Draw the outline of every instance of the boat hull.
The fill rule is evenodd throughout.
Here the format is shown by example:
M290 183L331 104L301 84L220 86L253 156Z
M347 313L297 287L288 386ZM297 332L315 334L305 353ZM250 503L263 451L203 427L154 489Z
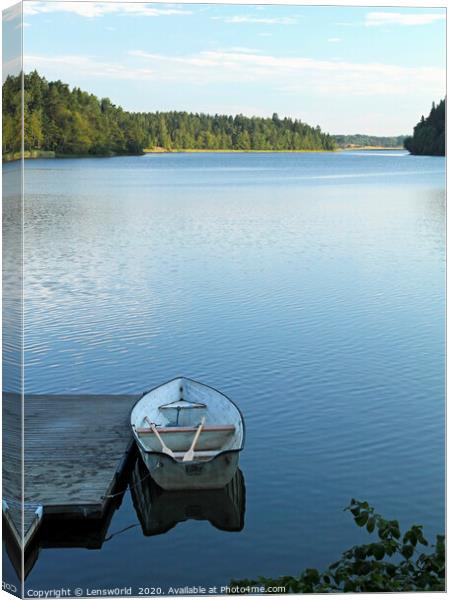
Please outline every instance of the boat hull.
M219 489L225 487L233 478L237 470L240 454L236 451L223 452L207 461L179 462L164 454L160 453L147 452L140 446L140 453L153 479L162 489L170 491L185 490Z
M242 414L236 405L225 395L211 387L184 377L178 377L143 394L132 409L130 419L133 434L143 460L154 480L162 489L170 491L187 490L208 490L224 488L233 478L238 465L239 454L244 444L244 423ZM183 462L189 450L193 460Z

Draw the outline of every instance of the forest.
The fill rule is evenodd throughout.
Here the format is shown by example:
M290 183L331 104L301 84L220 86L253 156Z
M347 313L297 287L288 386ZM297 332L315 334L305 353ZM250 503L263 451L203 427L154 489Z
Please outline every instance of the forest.
M361 134L351 134L347 135L333 135L335 141L340 148L367 147L396 148L402 148L406 137L405 135L395 136L373 136Z
M434 102L429 115L427 118L421 117L421 119L414 128L413 135L407 138L404 143L405 147L411 154L418 155L422 155L445 156L445 124L446 102L444 98L436 106Z
M331 151L336 147L333 137L322 132L319 126L312 127L296 119L280 118L276 113L270 118L198 114L183 112L129 112L114 104L107 98L101 99L76 87L72 89L62 81L48 81L35 71L24 75L24 150L29 153L51 151L57 155L94 155L103 156L129 154L140 154L146 149L181 150L212 150ZM21 75L8 77L3 84L3 156L20 152L21 102Z

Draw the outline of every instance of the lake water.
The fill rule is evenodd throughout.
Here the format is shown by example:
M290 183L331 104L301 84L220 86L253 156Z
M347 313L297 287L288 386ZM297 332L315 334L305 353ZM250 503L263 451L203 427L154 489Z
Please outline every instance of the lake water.
M237 402L246 419L247 440L240 460L246 487L244 526L240 532L220 531L207 521L189 520L158 536L143 536L129 491L113 517L106 536L129 528L105 541L101 550L44 548L26 582L29 588L130 585L135 586L226 585L232 578L297 574L306 566L322 568L337 559L344 549L368 538L342 510L352 497L369 500L384 516L399 519L402 526L423 522L428 538L444 531L444 424L445 163L443 158L409 156L402 151L354 152L318 154L175 154L101 159L27 160L25 176L25 333L26 391L32 393L138 393L183 374L218 388Z

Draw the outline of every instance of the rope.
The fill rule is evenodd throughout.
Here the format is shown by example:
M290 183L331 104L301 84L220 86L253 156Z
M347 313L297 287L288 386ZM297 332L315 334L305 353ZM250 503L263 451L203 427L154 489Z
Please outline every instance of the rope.
M138 526L138 524L132 524L116 532L105 538L105 542L109 541L114 537L130 529L134 528Z
M110 499L119 496L123 494L130 488L131 490L135 488L149 477L152 475L148 472L146 475L133 485L130 485L125 488L121 491L113 494L109 494L101 497L103 499Z

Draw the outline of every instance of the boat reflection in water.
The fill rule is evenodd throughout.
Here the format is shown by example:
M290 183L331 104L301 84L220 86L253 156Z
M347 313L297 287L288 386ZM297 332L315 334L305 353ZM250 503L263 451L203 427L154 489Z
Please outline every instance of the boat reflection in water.
M162 534L174 528L178 523L189 520L207 520L216 528L224 531L237 532L242 530L244 526L245 502L245 484L242 472L238 469L230 482L223 489L201 490L165 491L156 484L140 457L138 457L132 472L130 487L134 506L144 535L149 536Z
M128 484L132 496L134 507L144 535L151 536L165 533L175 527L178 523L189 520L207 520L217 529L232 532L240 532L244 526L245 502L245 485L243 473L238 468L231 481L222 489L203 490L166 491L159 487L152 478L142 459L138 454L129 462L128 472L120 483L120 490L112 499L102 519L90 519L78 518L70 519L45 517L39 531L25 553L24 562L24 576L25 580L39 558L41 549L60 548L80 548L100 550L106 542L123 530L108 534L113 516L120 507ZM22 571L22 557L21 552L12 536L8 532L8 528L4 525L3 536L4 547L18 578Z

